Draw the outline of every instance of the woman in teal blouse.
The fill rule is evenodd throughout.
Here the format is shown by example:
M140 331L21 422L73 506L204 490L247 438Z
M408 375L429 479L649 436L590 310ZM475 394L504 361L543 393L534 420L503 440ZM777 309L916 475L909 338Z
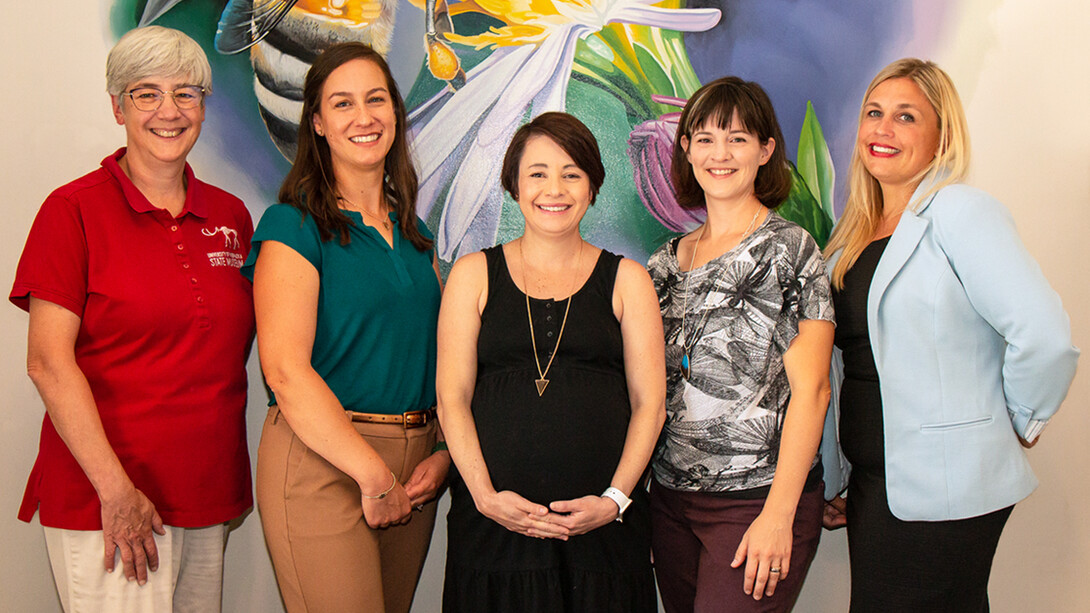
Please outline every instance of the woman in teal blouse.
M307 74L295 163L280 189L280 203L269 208L259 224L244 272L253 278L259 352L266 381L274 396L260 442L257 472L258 507L281 593L288 611L408 611L427 550L435 516L435 496L445 481L451 457L439 443L435 416L435 334L441 289L431 237L415 213L417 179L408 154L405 107L384 60L365 44L345 43L331 48L318 57Z

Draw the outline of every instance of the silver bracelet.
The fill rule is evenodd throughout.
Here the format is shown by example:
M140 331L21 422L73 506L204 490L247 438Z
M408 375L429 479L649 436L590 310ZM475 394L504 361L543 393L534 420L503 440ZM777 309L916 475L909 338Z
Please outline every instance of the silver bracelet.
M390 486L386 490L379 494L374 496L366 495L361 493L364 499L380 500L385 498L394 488L397 483L396 477L392 471L390 471L391 476L393 481Z

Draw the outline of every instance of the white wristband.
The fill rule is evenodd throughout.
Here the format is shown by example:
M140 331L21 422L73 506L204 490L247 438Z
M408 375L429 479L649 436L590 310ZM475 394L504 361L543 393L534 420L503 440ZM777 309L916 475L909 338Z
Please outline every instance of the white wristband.
M626 496L623 492L616 488L611 486L606 489L601 495L601 497L608 498L617 504L618 508L618 514L615 521L622 522L623 513L631 503L631 499Z

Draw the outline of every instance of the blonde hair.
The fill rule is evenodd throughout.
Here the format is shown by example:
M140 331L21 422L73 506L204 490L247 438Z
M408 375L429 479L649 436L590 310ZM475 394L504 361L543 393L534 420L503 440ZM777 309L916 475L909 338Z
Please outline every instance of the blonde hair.
M938 116L940 137L937 154L915 179L917 185L926 180L930 183L928 190L907 206L914 207L948 185L962 181L968 173L970 158L970 143L966 119L959 95L948 74L932 62L913 58L902 58L883 68L868 86L860 109L859 120L863 120L865 104L876 87L889 79L904 78L912 80L920 89ZM825 256L829 259L837 250L841 253L831 272L833 287L842 289L845 275L871 240L881 220L883 212L883 199L880 185L864 166L858 143L852 153L849 172L849 194L845 208L825 248Z

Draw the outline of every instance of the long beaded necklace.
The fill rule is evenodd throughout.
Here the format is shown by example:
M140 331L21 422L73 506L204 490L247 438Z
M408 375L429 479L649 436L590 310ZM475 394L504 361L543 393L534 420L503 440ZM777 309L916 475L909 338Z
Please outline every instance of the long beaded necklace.
M687 307L690 291L690 284L699 245L707 225L706 221L701 227L700 233L694 245L686 278L680 334L682 349L681 371L685 380L689 380L691 375L691 354L697 339L689 341L686 336L685 327L688 311ZM764 206L759 206L755 212L748 226L739 239L739 245L754 230L757 219ZM698 330L702 328L710 309L705 309L697 325Z
M530 305L527 262L524 256L522 246L522 239L519 239L519 253L522 264L527 313L534 356L539 378L534 381L540 398L550 381L546 376L557 354L570 309L574 294L576 282L578 278L577 274L572 274L572 285L555 346L543 371L542 369L537 349ZM581 240L576 262L576 273L581 260L581 254L584 242Z

